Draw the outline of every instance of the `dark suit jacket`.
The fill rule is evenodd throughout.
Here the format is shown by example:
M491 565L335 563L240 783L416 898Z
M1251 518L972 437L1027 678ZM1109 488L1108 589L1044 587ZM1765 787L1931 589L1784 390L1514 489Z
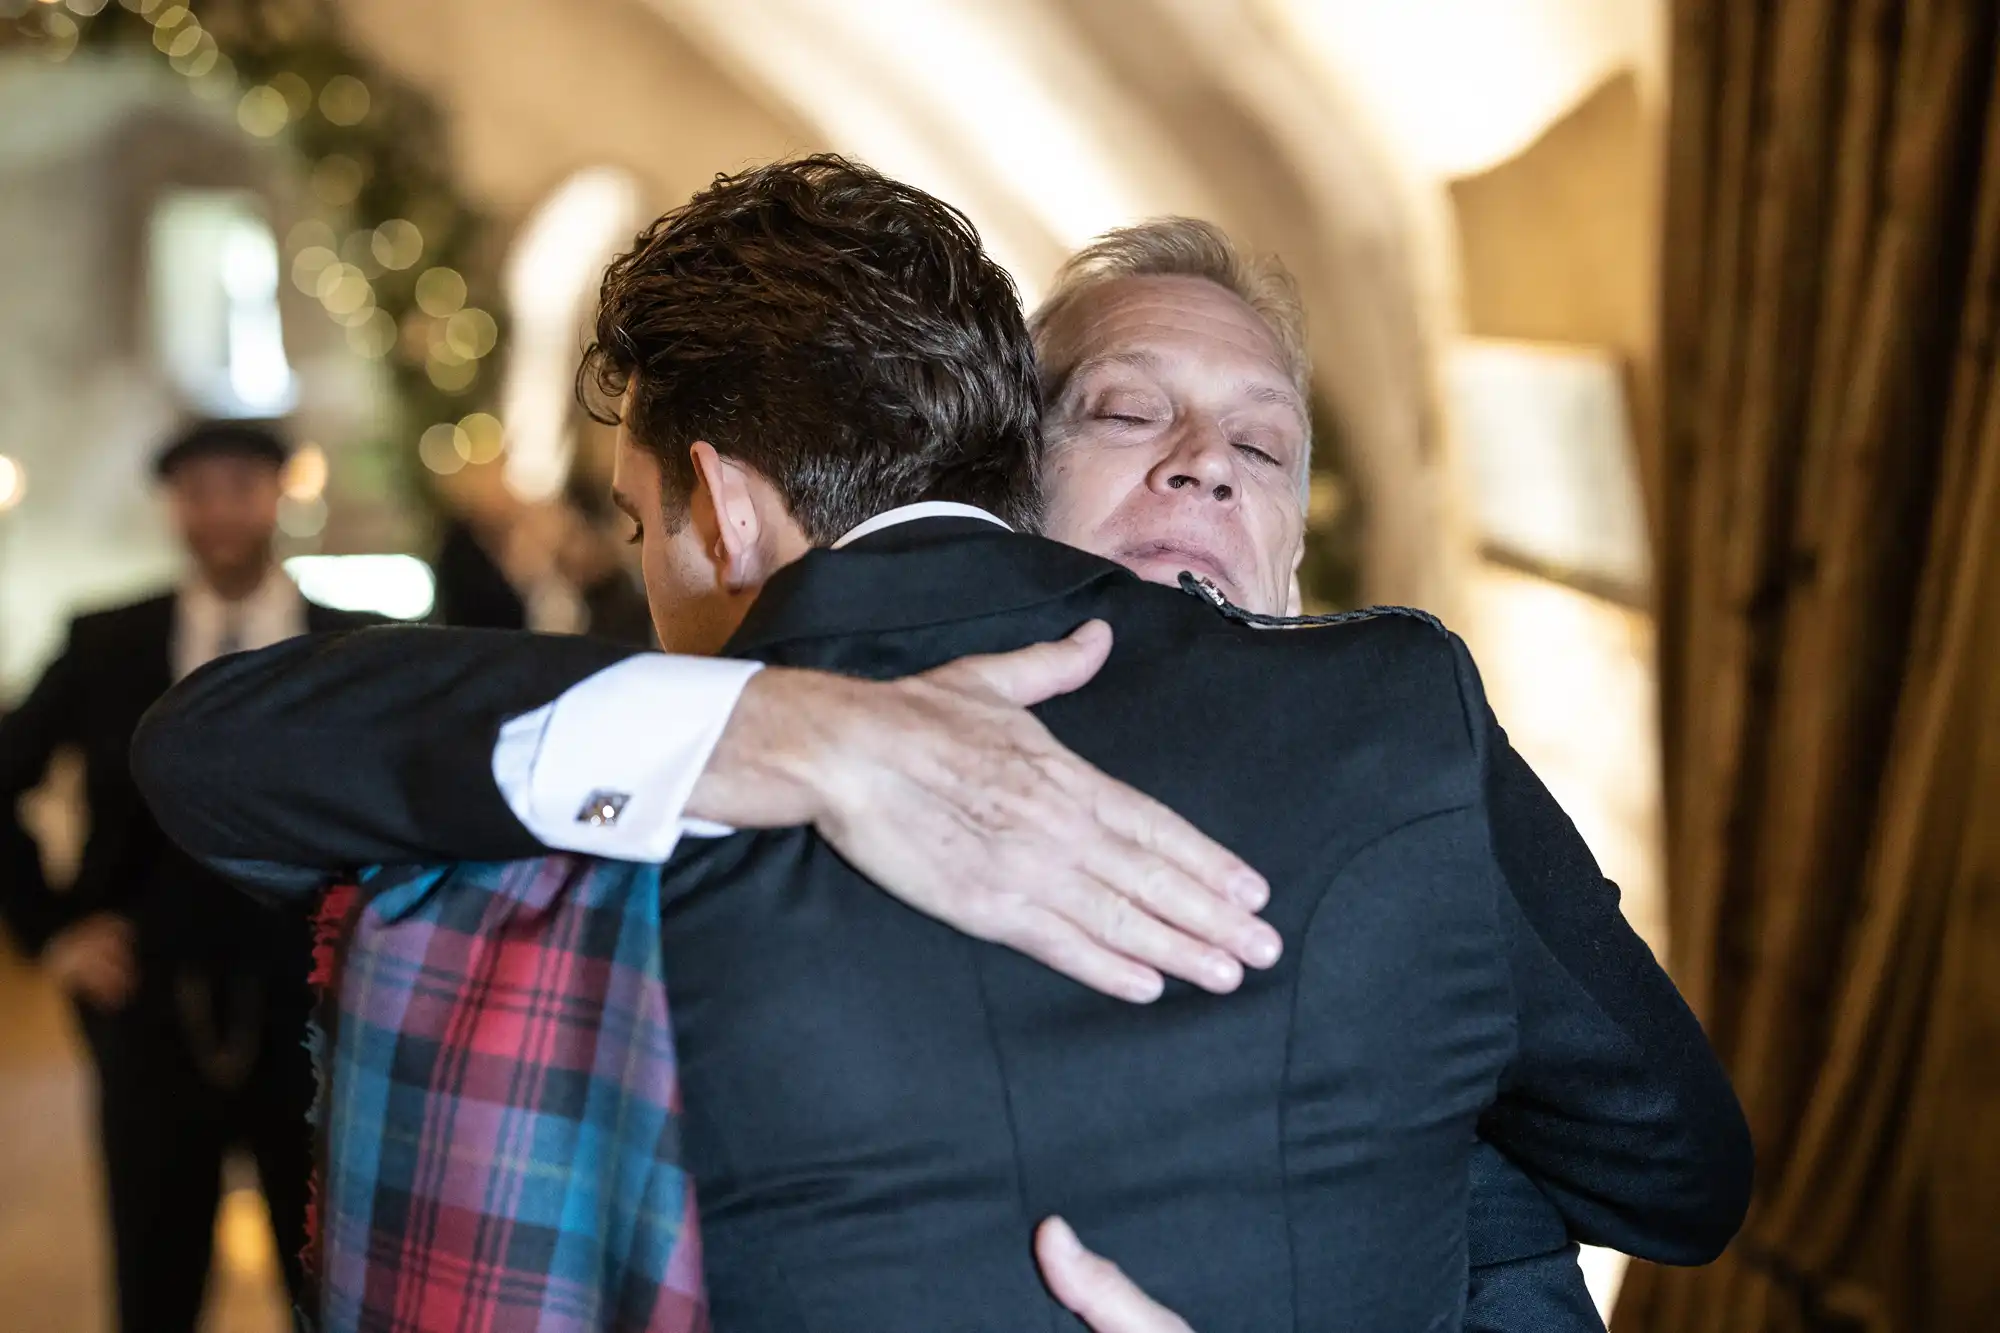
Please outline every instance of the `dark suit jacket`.
M132 917L138 928L141 966L163 962L213 964L226 959L233 970L273 964L273 945L298 939L298 933L164 837L132 780L127 754L141 716L171 685L175 596L170 593L74 619L64 648L20 707L0 719L0 912L25 948L36 952L56 930L96 911L114 910ZM58 894L47 885L36 845L18 820L18 798L42 782L53 754L65 746L78 747L84 758L89 832L75 884ZM379 623L377 619L307 604L308 630L326 633ZM287 983L297 984L295 954L282 962Z
M1286 958L1220 1001L1179 987L1145 1009L1113 1003L1008 952L957 936L873 890L805 829L685 843L668 867L666 945L712 1296L720 1328L1058 1327L1022 1239L1038 1217L1058 1210L1198 1329L1457 1327L1466 1290L1468 1185L1478 1134L1529 1169L1574 1236L1668 1262L1704 1262L1732 1236L1747 1203L1751 1152L1739 1108L1697 1025L1622 916L1580 838L1496 727L1464 647L1426 618L1389 612L1310 632L1259 632L1075 550L982 527L933 520L890 529L840 552L816 552L773 579L731 648L740 655L883 678L1063 634L1091 615L1111 621L1119 644L1097 681L1038 710L1060 739L1106 770L1164 799L1268 875ZM143 782L175 835L208 857L302 864L519 857L538 851L485 780L497 726L624 654L580 640L555 645L433 632L364 634L211 667L154 714L136 752ZM277 751L253 743L219 810L198 790L234 733L249 742L304 706L316 720ZM1480 1242L1479 1258L1502 1262L1563 1251L1543 1226ZM312 735L338 736L339 798L319 761L301 751Z

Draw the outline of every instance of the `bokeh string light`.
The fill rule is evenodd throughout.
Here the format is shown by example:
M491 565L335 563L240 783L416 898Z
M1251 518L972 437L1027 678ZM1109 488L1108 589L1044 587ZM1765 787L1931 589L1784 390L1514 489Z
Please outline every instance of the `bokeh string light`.
M60 10L41 9L20 19L19 29L34 41L42 58L52 63L62 64L73 55L80 44L81 30L75 19Z
M478 376L478 365L474 362L458 359L447 354L432 356L426 363L426 372L432 383L445 393L456 396L463 393L473 385Z
M246 91L239 100L237 114L238 123L246 132L261 138L270 138L282 131L290 119L289 109L283 95L269 85L259 85Z
M315 163L310 174L310 188L320 203L330 210L344 210L358 199L367 180L367 169L355 158L343 153L332 153Z
M319 280L327 269L339 263L339 256L328 246L314 244L297 248L293 254L291 273L293 283L303 293L317 297Z
M502 455L505 446L504 429L500 420L490 413L474 412L461 419L458 424L463 437L462 443L455 438L455 445L464 444L462 455L469 464L484 465L497 461Z
M436 318L446 318L460 310L465 304L468 289L464 278L453 269L440 267L426 270L415 283L415 301L423 312Z
M394 319L378 307L369 311L362 320L348 325L346 335L347 344L358 355L370 360L380 360L391 352L397 341L397 327Z
M283 70L271 76L267 84L283 98L289 116L293 119L302 119L310 113L314 103L312 88L303 77L291 70Z
M420 438L419 451L421 460L427 468L440 475L451 475L463 469L472 451L472 443L468 432L455 423L445 422L430 426Z
M316 443L306 442L298 447L287 462L283 476L284 494L294 501L305 502L317 499L323 494L329 479L329 465L325 452Z
M424 243L421 231L407 219L392 218L375 228L370 241L372 251L378 262L386 269L400 271L412 267L422 256Z
M446 323L446 342L455 354L467 360L480 360L489 355L495 348L498 336L497 322L492 315L479 308L467 308L452 315Z
M370 106L370 95L366 85L353 76L341 74L329 80L321 92L319 102L321 112L329 122L337 126L350 127L360 124L367 114Z

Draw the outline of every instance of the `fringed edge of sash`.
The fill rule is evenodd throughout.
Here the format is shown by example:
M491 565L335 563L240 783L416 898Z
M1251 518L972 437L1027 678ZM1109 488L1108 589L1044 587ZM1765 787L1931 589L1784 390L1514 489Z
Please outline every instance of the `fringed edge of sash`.
M322 894L312 919L312 969L308 980L313 992L313 1006L304 1041L311 1059L315 1082L314 1099L307 1115L313 1139L312 1172L308 1184L305 1224L305 1248L300 1256L306 1287L299 1312L302 1327L314 1327L318 1319L306 1322L308 1312L316 1316L321 1307L323 1232L323 1201L328 1160L328 1112L331 1095L331 1062L339 1015L341 966L355 917L365 901L357 885L343 884L330 887Z

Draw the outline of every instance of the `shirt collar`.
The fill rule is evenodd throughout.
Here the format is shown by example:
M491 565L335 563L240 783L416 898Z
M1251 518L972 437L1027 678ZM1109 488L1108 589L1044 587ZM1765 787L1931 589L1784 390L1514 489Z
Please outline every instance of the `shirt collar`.
M864 537L892 526L919 519L943 517L956 517L980 520L1011 530L1004 521L977 506L949 501L925 501L898 507L875 516L855 527L832 544L834 549L840 549Z
M241 618L280 613L301 596L297 586L278 562L274 561L259 585L243 598L234 602L227 601L196 573L191 573L179 591L183 605L200 613Z

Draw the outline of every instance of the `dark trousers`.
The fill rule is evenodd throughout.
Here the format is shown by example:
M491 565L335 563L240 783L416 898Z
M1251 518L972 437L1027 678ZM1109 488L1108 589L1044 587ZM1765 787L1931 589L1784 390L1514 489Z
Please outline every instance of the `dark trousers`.
M223 1158L231 1148L245 1148L253 1155L272 1218L285 1280L295 1303L300 1296L312 1143L307 1117L313 1094L313 1073L304 1042L305 1008L290 1003L262 1019L262 1035L247 1076L235 1090L218 1089L197 1063L171 993L145 987L119 1015L84 1014L84 1024L98 1069L100 1137L110 1207L120 1333L194 1333L210 1269Z

